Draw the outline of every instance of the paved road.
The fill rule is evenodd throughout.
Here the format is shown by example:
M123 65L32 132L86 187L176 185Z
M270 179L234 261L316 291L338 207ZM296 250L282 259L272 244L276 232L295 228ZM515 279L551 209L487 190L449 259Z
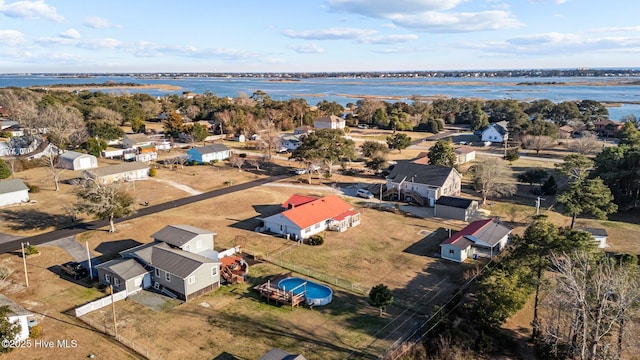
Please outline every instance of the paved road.
M288 177L289 175L279 175L218 189L197 195L187 197L174 200L164 203L141 208L133 215L123 218L114 219L115 223L126 221L140 217L205 200L219 196L251 188ZM108 225L108 220L96 220L98 221L87 222L37 235L8 241L0 244L0 253L4 253L17 251L21 248L20 242L28 242L32 245L40 245L44 243L73 236L86 231L99 229Z
M560 163L564 162L564 159L550 158L532 156L522 155L518 158L525 160L530 160L547 162L556 163ZM504 154L500 153L494 153L488 152L478 151L476 152L478 156L483 156L504 157Z

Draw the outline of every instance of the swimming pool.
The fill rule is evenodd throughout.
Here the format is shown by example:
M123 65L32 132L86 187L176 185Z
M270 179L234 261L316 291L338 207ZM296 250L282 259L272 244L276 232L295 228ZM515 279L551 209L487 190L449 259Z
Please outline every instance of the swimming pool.
M293 290L294 294L300 294L306 290L305 299L308 306L320 306L329 304L332 300L332 289L326 286L304 279L297 277L291 277L281 280L278 284L278 288L282 290L289 291ZM306 285L301 286L302 284Z

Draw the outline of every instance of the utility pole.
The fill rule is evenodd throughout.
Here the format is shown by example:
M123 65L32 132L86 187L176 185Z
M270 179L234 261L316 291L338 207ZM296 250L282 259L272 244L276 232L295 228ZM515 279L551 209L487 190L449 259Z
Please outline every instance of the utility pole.
M539 215L539 209L541 204L541 200L542 201L546 200L540 196L538 196L536 200L536 215Z
M28 289L29 285L28 275L27 268L26 257L24 243L21 242L21 246L23 259L24 269L26 286ZM29 246L29 244L27 241L27 246Z
M89 248L88 241L86 241L86 247L88 263L90 278L93 281L92 265L90 253Z

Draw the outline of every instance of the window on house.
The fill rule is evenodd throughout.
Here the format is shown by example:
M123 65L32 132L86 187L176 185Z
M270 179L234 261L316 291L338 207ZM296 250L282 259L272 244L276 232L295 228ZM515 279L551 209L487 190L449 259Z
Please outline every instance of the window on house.
M104 277L106 282L109 283L111 282L111 278L109 274L105 274L105 276Z
M314 229L317 229L321 227L321 224L319 223L314 225Z
M114 278L114 284L117 286L119 286L119 279L118 278Z
M160 276L160 273L158 268L155 268L155 276L158 277Z
M212 277L215 277L217 274L217 267L213 267L211 271Z
M165 275L166 282L167 281L171 281L171 278L170 273L166 272Z
M191 249L191 248L190 244L185 244L183 250L186 251L190 251Z
M311 231L311 228L309 227L305 229L304 230L303 232L307 233Z
M194 284L195 282L195 276L190 276L188 279L188 284Z
M455 254L455 251L452 249L450 249L449 252L449 254Z
M142 284L142 280L141 278L137 278L134 280L134 284L136 287L141 285Z

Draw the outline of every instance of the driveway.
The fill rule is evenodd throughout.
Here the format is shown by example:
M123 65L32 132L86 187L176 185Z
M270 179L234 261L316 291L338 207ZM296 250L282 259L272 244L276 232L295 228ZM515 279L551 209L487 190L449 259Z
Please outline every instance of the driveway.
M43 245L52 246L56 246L61 248L71 255L74 261L78 262L82 262L87 261L87 252L86 248L76 241L75 236L74 235L41 244Z

